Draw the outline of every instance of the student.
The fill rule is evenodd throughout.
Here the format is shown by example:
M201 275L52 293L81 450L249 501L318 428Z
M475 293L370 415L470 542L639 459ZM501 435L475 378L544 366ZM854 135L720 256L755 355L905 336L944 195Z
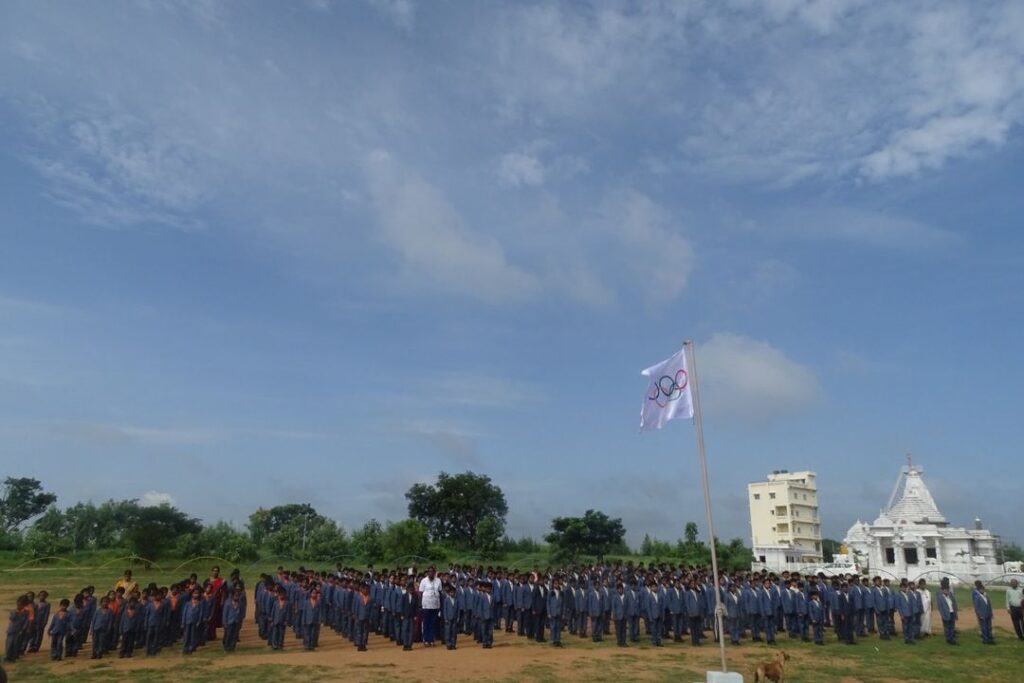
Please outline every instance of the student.
M125 608L122 612L118 628L120 632L121 642L121 646L119 654L119 658L132 658L136 642L137 627L137 623L142 617L137 599L133 598L128 601Z
M616 583L616 591L611 600L611 610L610 615L615 623L615 627L616 643L618 647L627 647L627 615L628 607L626 595L624 587L621 581Z
M546 608L549 622L550 636L552 646L558 648L562 647L561 639L562 619L564 608L564 599L560 578L556 577L553 580L552 588L548 593Z
M684 605L691 637L691 644L695 647L700 646L703 624L702 603L693 579L687 581L684 599Z
M806 604L807 618L810 628L813 632L813 640L816 646L824 646L824 610L818 590L812 590L810 594L810 599Z
M226 600L222 611L222 621L224 629L222 648L227 652L233 652L236 648L239 638L240 629L245 617L245 610L242 601L243 591L235 589L228 600Z
M80 640L82 628L84 598L80 593L75 595L68 613L68 620L65 635L65 657L72 658L77 656L77 652L81 645Z
M644 609L645 622L649 625L652 645L656 647L662 647L662 622L664 611L662 603L657 591L657 587L654 580L650 579L648 585L648 590L646 594Z
M370 587L368 582L362 582L359 588L359 592L355 600L354 614L355 636L355 644L358 651L367 651L367 646L371 606L369 593Z
M34 607L35 617L30 641L28 645L28 652L34 653L39 651L45 634L50 615L51 604L47 601L48 595L47 591L43 590L38 593L37 601Z
M988 645L994 645L995 643L992 633L992 622L993 612L991 604L982 581L976 579L975 584L975 588L972 594L972 599L979 626L982 642Z
M4 661L12 663L18 660L21 653L21 639L28 622L28 618L26 608L29 602L28 597L24 595L18 598L16 605L16 609L9 614L9 623L6 634L5 651Z
M481 581L482 594L479 602L478 615L481 626L481 641L483 649L491 649L493 642L494 612L494 606L491 591L493 586L489 580ZM534 619L543 619L544 612L536 607L536 601L541 594L542 587L538 586L538 590L534 595ZM536 623L537 633L537 642L543 642L543 622Z
M681 587L673 577L669 583L669 587L665 594L667 606L667 616L671 621L666 625L666 629L671 626L674 642L681 642L684 629L685 609L685 586Z
M897 611L899 612L901 619L901 625L905 644L910 645L914 644L913 631L913 619L914 613L913 598L910 596L908 582L904 578L900 584L899 591L896 596Z
M729 634L732 645L740 645L741 617L741 606L738 584L735 582L730 582L727 593L725 594L723 602L725 607L725 629Z
M547 595L548 591L546 587L538 581L538 574L535 572L531 574L531 582L534 586L532 596L532 620L533 624L535 641L539 643L547 642L544 636L545 627L547 619Z
M939 614L942 620L945 639L948 645L958 645L956 638L956 630L955 626L958 615L958 609L955 594L950 589L949 578L943 577L940 582L941 591L937 598Z
M625 597L624 599L626 612L625 617L628 622L629 638L630 642L635 643L639 643L639 623L641 612L641 606L639 594L635 580L631 583L628 590L624 592Z
M589 618L593 642L601 642L603 639L603 629L602 618L604 613L602 595L596 583L591 588L587 596L586 611Z
M191 592L191 599L184 607L182 613L183 645L183 654L188 655L193 654L198 646L199 638L198 630L201 624L203 608L202 603L202 592L197 588ZM147 654L149 653L147 641Z
M451 650L456 650L458 631L458 610L456 600L456 589L454 585L450 583L445 585L445 597L442 604L442 616L444 620L444 638L446 649ZM507 617L506 624L506 632L510 632L511 628L511 621ZM515 612L509 611L510 606L506 604L504 608L507 614L511 615Z
M71 619L68 611L70 606L70 601L67 599L62 599L59 604L58 610L54 615L48 631L51 637L51 642L50 659L53 661L59 661L63 659L64 642L69 630L71 626Z
M159 651L162 644L162 631L164 618L162 595L157 591L150 595L150 599L142 611L141 619L144 636L144 640L147 656L155 656Z
M398 610L396 616L400 620L399 639L404 651L412 651L414 620L417 608L415 592L416 585L414 581L409 581L399 592ZM447 620L444 627L447 633L448 627ZM453 627L457 627L456 620L453 620Z
M306 651L313 651L319 644L319 633L323 607L319 590L315 585L309 588L308 593L299 608L298 615L300 622L300 630L302 634L303 646Z
M109 598L105 596L100 600L99 607L94 614L91 623L91 628L93 636L92 654L91 659L101 659L105 651L109 636L109 631L112 626L113 620L113 616L109 606Z

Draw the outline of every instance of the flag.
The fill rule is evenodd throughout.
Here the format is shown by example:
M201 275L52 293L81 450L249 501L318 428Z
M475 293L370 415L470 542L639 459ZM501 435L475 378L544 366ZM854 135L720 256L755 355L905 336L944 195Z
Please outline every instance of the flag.
M641 412L641 431L653 431L661 428L669 421L675 419L692 419L694 415L690 382L685 349L681 349L676 354L656 365L642 371L642 375L648 377L650 381Z

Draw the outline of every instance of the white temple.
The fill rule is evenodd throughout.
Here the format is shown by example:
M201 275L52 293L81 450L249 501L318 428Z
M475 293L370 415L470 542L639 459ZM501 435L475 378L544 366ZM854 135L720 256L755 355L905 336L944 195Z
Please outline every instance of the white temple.
M908 455L908 463L902 470L887 506L871 524L857 521L848 531L844 543L863 572L892 579L906 578L913 580L924 578L935 584L943 575L949 575L952 581L968 582L978 578L997 576L1003 572L997 558L999 539L988 530L982 528L981 520L976 518L974 530L951 526L937 506L921 476L922 469L914 465Z

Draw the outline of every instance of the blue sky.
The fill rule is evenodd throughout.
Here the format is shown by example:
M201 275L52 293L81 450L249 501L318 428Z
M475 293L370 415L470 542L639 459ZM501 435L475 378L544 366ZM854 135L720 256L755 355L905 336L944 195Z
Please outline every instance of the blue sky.
M907 451L915 455L943 513L962 525L978 515L1006 539L1024 541L1018 514L1024 277L1024 154L1024 6L1015 2L870 3L853 0L803 0L643 3L429 3L377 2L216 3L3 3L0 18L0 455L4 474L37 476L67 504L81 499L166 498L206 520L242 521L257 506L307 500L351 529L369 518L401 519L406 488L443 470L486 472L507 492L510 534L543 534L551 518L597 508L623 519L635 544L645 532L672 540L703 513L692 429L685 422L640 437L641 370L675 352L684 337L696 339L719 535L749 537L744 486L776 468L817 470L825 532L834 538L884 505Z

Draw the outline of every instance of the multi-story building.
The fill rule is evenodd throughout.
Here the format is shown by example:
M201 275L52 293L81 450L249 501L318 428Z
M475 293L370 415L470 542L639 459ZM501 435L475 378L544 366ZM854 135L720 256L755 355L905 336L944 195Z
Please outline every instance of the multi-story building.
M777 470L768 475L767 481L750 483L748 489L753 551L756 561L777 568L784 568L785 564L822 562L822 543L815 472L810 471L790 472L786 470Z

